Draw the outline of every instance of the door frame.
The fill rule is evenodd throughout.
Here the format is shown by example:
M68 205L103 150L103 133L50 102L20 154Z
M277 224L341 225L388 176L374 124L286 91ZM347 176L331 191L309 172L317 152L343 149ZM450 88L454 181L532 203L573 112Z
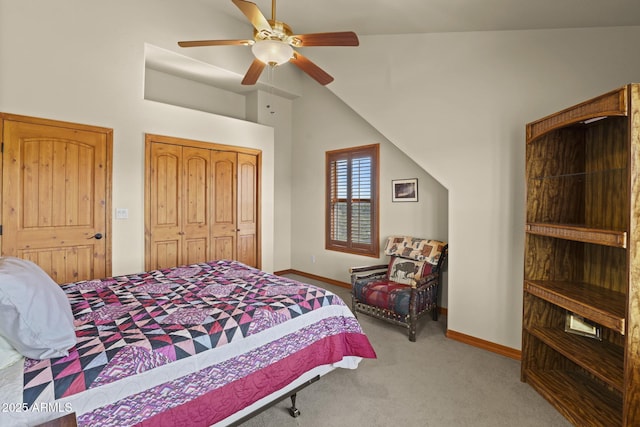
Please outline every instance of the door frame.
M3 166L4 164L4 124L5 120L48 126L79 130L104 134L106 143L105 180L105 232L107 239L105 246L105 277L112 276L112 184L113 152L113 129L109 128L50 119L27 116L9 113L4 113L0 112L0 139L2 139L2 152L3 157L0 163L0 188L2 189L4 174ZM2 191L0 190L0 207L4 203ZM0 254L3 247L2 235L0 233ZM2 217L2 211L0 208L0 225L5 221Z

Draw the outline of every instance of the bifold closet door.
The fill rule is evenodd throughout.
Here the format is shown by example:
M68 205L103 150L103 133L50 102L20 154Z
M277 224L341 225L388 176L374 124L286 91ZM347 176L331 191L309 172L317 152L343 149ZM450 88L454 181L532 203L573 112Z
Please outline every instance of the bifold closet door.
M147 134L146 139L146 187L145 192L146 270L158 269L219 259L237 260L254 267L260 267L259 235L259 191L260 157L249 150L233 151L231 147Z
M167 268L179 265L203 262L210 259L210 234L211 192L210 186L211 164L211 150L169 144L155 143L151 145L150 159L151 163L150 174L149 203L150 233L148 237L150 253L147 269Z
M251 154L221 151L213 151L213 224L212 228L213 254L213 259L234 259L254 267L258 267L258 238L257 234L258 212L258 171L257 156Z
M181 241L182 221L182 167L182 147L169 144L154 143L149 146L147 173L150 175L147 182L148 200L147 213L148 217L147 236L147 245L146 270L165 268L180 265L183 258Z
M243 153L239 153L238 158L237 177L238 175L237 220L237 260L251 266L257 267L258 263L258 236L257 232L258 216L258 171L257 156Z
M211 150L189 147L183 147L183 185L182 189L183 199L182 208L183 214L181 235L182 241L183 264L189 264L207 261L211 259L211 237L210 233L211 211Z
M213 202L212 235L213 259L236 259L237 237L236 207L237 203L237 182L236 177L237 153L224 151L212 151L212 158L212 195Z

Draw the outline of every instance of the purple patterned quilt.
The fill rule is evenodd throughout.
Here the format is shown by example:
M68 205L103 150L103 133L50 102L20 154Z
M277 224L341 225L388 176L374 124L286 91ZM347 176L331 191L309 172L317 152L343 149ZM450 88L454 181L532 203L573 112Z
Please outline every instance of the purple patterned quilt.
M212 261L212 262L111 278L73 283L62 286L70 301L75 318L77 344L66 357L42 360L27 359L25 363L23 401L30 406L39 400L44 391L59 399L112 383L251 336L322 307L344 304L340 298L323 289L285 278L268 274L235 261ZM361 336L353 346L352 356L376 357L354 317L350 318L328 321L323 337L309 338L311 345L322 339L343 333ZM331 332L330 328L344 328L343 332ZM310 337L314 335L312 327L305 333ZM192 381L187 376L175 381ZM228 364L239 363L230 358ZM298 336L296 342L305 341ZM108 413L114 408L105 407Z

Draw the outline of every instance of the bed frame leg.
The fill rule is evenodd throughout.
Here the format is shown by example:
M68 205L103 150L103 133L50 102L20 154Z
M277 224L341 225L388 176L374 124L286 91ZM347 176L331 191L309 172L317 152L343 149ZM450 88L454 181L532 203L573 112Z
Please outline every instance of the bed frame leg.
M295 418L299 416L301 414L298 408L296 408L296 400L297 394L295 393L290 396L292 406L288 409L291 416Z
M292 417L297 417L301 414L295 405L298 390L300 391L320 379L320 375L316 375L316 376L308 380L304 383L293 389L286 392L265 405L229 424L228 427L238 427L264 410L280 402L284 401L287 397L291 397L292 407L287 409Z

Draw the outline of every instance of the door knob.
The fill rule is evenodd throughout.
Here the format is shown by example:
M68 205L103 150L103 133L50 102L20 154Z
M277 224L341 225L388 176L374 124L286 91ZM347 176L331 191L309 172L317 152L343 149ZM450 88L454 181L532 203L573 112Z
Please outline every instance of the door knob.
M94 239L99 240L103 238L103 235L101 233L97 233L90 237L91 238L96 238Z

